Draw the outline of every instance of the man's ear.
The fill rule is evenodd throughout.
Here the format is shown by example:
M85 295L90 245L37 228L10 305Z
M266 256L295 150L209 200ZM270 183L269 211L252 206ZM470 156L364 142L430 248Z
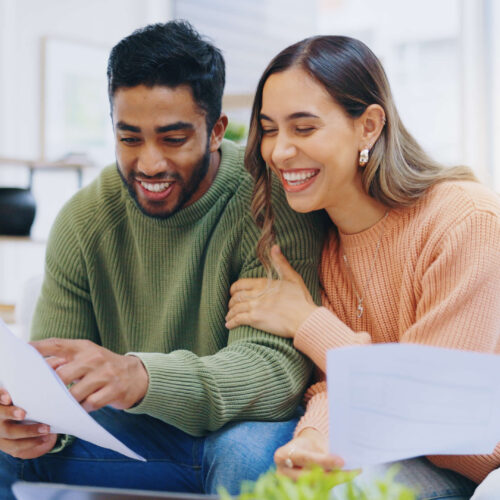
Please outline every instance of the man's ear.
M228 117L223 112L214 125L211 133L210 140L210 152L214 152L218 150L224 136L228 123Z
M359 149L362 150L366 148L370 149L380 136L386 121L384 109L379 105L373 104L368 106L360 117L356 119L360 128L360 142Z

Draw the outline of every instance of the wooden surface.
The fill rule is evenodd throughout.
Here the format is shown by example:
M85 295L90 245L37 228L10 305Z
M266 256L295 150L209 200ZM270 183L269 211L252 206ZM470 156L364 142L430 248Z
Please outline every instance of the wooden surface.
M0 318L1 318L7 323L14 323L15 321L15 306L11 304L4 304L0 303Z

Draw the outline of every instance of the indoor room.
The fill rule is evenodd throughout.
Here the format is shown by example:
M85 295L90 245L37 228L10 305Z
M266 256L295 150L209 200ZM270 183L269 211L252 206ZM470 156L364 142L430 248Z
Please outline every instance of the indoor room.
M85 0L0 0L0 317L17 339L27 343L33 330L37 340L50 335L40 331L61 315L86 309L93 318L66 323L74 329L87 328L93 333L85 338L120 353L121 357L142 360L141 370L148 372L139 397L116 406L127 410L149 404L143 413L156 416L155 411L168 413L158 401L149 401L151 374L161 371L152 353L163 350L181 352L193 351L199 358L210 358L231 347L233 335L243 344L253 338L249 332L272 333L272 341L259 339L258 344L273 345L276 337L288 347L281 347L287 374L303 371L302 393L306 392L306 382L310 379L315 364L316 383L306 393L306 399L320 387L327 405L325 373L330 354L334 348L362 344L427 344L434 347L490 356L483 364L484 371L491 369L495 373L500 346L500 310L498 306L499 274L492 262L498 262L500 251L497 214L494 222L471 223L459 234L464 219L474 210L495 218L500 189L500 1L494 0L330 0ZM146 26L186 19L204 40L219 49L225 62L225 85L222 98L223 121L207 122L207 142L203 158L196 166L200 178L193 180L193 186L186 181L173 212L157 212L146 207L160 205L162 193L181 185L182 175L177 173L160 181L155 180L155 172L137 179L138 187L132 187L133 170L141 160L128 173L117 164L131 154L133 144L145 149L136 136L144 130L124 119L115 118L115 100L138 87L132 83L113 88L109 75L111 70L110 51L135 31ZM173 226L179 210L191 214L217 181L222 146L230 141L238 149L242 164L246 146L246 167L258 181L259 190L247 189L253 203L239 219L228 222L225 230L228 241L244 220L256 220L258 231L253 225L216 251L209 244L197 253L198 243L180 232L176 234L175 257L205 264L203 270L168 264L176 274L173 282L157 280L153 265L158 273L163 272L162 245L169 240L161 235L171 216ZM284 59L283 68L277 65L259 82L266 68L272 68L274 57L299 40L331 35L346 43L353 39L363 43L349 53L353 57L368 47L385 72L392 94L386 101L377 101L382 93L373 91L373 102L357 101L346 89L361 86L366 80L363 71L372 71L371 62L357 73L346 70L344 94L329 88L304 61L311 57L309 49ZM81 234L67 244L75 226L60 214L75 206L75 199L82 200L81 191L90 192L113 170L121 180L122 199L130 194L145 224L101 240L94 253L109 251L107 245L123 246L124 256L108 262L96 262L86 253L99 237L100 224L115 209L111 205L94 216L74 210ZM218 389L216 375L201 382L203 387L212 388L206 412L202 404L200 412L208 419L203 425L196 420L191 427L182 427L194 414L191 410L162 420L198 437L221 426L226 420L261 420L261 409L250 412L257 395L236 410ZM340 151L354 136L359 146L354 153L355 179L347 191L342 191L351 177L344 177L341 169L324 176L331 194L338 188L338 200L349 200L344 208L332 201L320 204L328 188L314 188L315 178L323 180L323 160L326 155L336 168L344 157ZM340 135L335 139L314 143L313 135L320 136L314 126L302 128L300 123L291 131L291 120L321 118L332 104L332 117L338 112L338 120L347 119L355 132L363 129L365 135ZM287 253L282 246L290 243L285 234L281 240L280 228L287 226L292 234L297 226L298 239L312 237L313 230L305 223L293 221L305 214L312 219L321 211L328 215L321 238L327 238L321 248L319 240L297 243L301 250L307 248L310 253L305 257L294 249ZM133 315L137 313L137 324L149 329L175 328L170 319L173 309L161 308L160 299L166 302L184 300L179 307L183 320L176 323L175 339L154 338L151 342L135 338L126 324L134 322ZM469 201L458 201L445 191L438 196L419 161L426 165L440 186L447 178L442 167L458 173L449 181L468 184L474 176L481 188L471 188ZM478 484L495 468L498 496L477 496L478 500L500 498L500 449L497 445L495 467L487 460L476 466L462 463L448 467ZM500 390L481 398L479 377L475 391L457 381L457 400L470 398L486 412L500 410L500 400L492 409L488 406L493 399L500 399ZM405 168L413 169L412 185L407 184L405 194L388 194L406 173L404 169L392 179L379 165L398 162L404 155ZM284 185L283 205L292 222L279 220L274 227L268 208L274 193L269 184L275 181ZM372 381L374 389L383 391L388 402L391 390L398 391L399 382L384 389L381 381L386 374L377 372L360 393L366 394L366 403L374 415L379 401L369 395ZM280 296L269 283L278 278L296 283L299 279L305 294L297 303L293 294ZM74 250L75 274L72 278L57 278L59 254L51 254L58 244L61 259ZM297 465L292 460L296 447L287 448L283 440L283 458L274 458L278 471L283 470L293 479ZM116 311L109 324L121 332L119 340L107 342L99 327L106 308ZM147 92L156 88L177 89L176 84L159 85L149 80L143 84L145 90L142 113L156 116L157 104L146 104ZM311 366L288 368L289 345L297 348ZM381 361L396 379L402 380L401 367L390 364L398 355L381 351ZM434 214L423 220L424 209L403 215L421 197L433 205ZM203 344L202 336L187 340L181 338L184 332L201 330L204 326L213 333L207 345ZM471 455L490 455L479 451L492 444L472 439L459 450L471 448ZM465 363L480 367L482 358L449 358L450 368ZM245 261L240 246L231 259L229 247L238 243L246 250L247 237L255 262L248 256ZM64 370L65 357L48 351L44 357L52 357L54 370ZM279 306L284 300L289 298L287 306L291 318L277 320ZM179 119L172 129L189 128L188 137L195 137L197 128ZM145 244L138 236L157 225L161 230ZM334 331L336 340L324 345L318 335L324 330ZM62 298L72 294L86 300L85 305L67 304ZM285 155L307 158L307 165L287 171L296 159ZM186 371L193 360L187 355L174 361ZM444 446L406 456L439 455ZM211 116L204 104L199 106L196 92L189 93L187 103L191 95L203 115ZM212 373L202 362L203 368L194 363L190 374ZM57 279L62 290L60 297L48 298ZM238 360L239 366L260 355L246 352ZM47 288L36 318L35 310L44 281ZM145 287L151 278L154 282L147 295L137 290L138 283ZM316 346L311 352L301 349L302 337ZM156 254L139 253L142 244L157 250ZM368 233L370 240L364 255L354 253L356 249L368 241ZM300 402L297 396L283 394L283 406L288 401ZM107 290L106 280L120 282L120 288ZM224 406L220 415L213 416L211 404ZM352 192L359 196L359 207L345 194ZM284 411L271 419L287 420L291 414ZM489 193L477 201L474 197L483 187ZM170 139L180 149L186 137ZM416 351L401 356L427 356L426 351ZM147 361L124 353L146 353ZM474 498L468 485L467 493L452 498ZM267 293L276 294L275 302L263 300ZM481 426L471 416L471 424L478 433ZM267 365L258 370L262 385ZM404 495L399 498L429 499L431 497ZM331 279L324 276L326 268L335 270ZM218 334L211 321L217 321L223 333ZM310 104L320 116L304 111ZM282 117L279 105L292 111ZM313 204L306 196L317 189ZM303 424L307 429L320 428L320 424ZM304 102L304 108L293 108L293 102ZM340 78L333 68L328 79ZM149 317L145 311L150 304L155 304ZM82 243L87 236L95 233L94 240ZM347 454L342 458L354 467L359 462L347 460ZM312 87L317 91L310 100L307 96ZM338 253L334 258L326 251L332 248ZM432 368L441 374L446 371L437 365ZM219 235L211 226L204 232ZM346 366L347 360L338 359L338 366ZM392 159L387 159L389 148L394 148ZM160 374L159 379L174 378L176 376ZM160 154L152 147L145 154ZM247 378L232 381L232 388ZM431 235L431 231L441 231L439 238ZM130 269L135 278L122 275ZM278 241L282 252L270 244ZM211 302L220 298L220 309ZM336 236L341 243L338 247L332 242ZM358 364L359 374L364 373L363 364ZM438 467L443 466L439 460L430 461ZM281 325L275 333L273 320ZM404 247L398 247L405 238L409 238ZM315 358L321 348L321 363ZM358 208L362 216L354 222ZM363 104L358 113L355 101ZM400 227L395 219L401 215L402 222ZM447 331L441 338L434 332ZM85 410L93 411L94 407L89 403ZM221 214L212 218L226 221ZM420 225L411 226L418 216ZM434 438L438 441L439 432L436 427ZM189 287L183 288L181 282L189 282ZM46 317L40 311L48 306ZM393 245L388 244L389 237L394 237ZM282 382L277 376L276 390ZM482 293L481 297L472 297L475 292ZM465 371L457 368L457 372L465 376ZM289 75L285 83L279 78ZM137 261L131 254L138 251ZM451 223L445 230L445 220ZM327 316L327 309L335 318ZM0 374L0 392L3 382ZM186 379L186 385L195 383ZM453 384L449 378L444 384ZM421 384L433 385L427 380ZM401 395L407 390L401 386ZM489 386L484 391L495 390Z

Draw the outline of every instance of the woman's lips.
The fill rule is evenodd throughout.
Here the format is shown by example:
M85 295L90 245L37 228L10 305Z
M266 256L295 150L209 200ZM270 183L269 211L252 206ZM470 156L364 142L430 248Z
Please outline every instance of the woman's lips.
M319 169L293 169L288 170L280 170L283 185L286 192L298 192L307 189L316 179L316 177L320 171Z

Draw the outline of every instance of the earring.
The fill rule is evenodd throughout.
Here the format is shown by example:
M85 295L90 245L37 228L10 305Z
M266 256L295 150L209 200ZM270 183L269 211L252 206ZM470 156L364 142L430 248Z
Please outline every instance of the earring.
M369 158L369 149L365 148L359 154L359 160L358 162L360 167L364 167L368 162Z

